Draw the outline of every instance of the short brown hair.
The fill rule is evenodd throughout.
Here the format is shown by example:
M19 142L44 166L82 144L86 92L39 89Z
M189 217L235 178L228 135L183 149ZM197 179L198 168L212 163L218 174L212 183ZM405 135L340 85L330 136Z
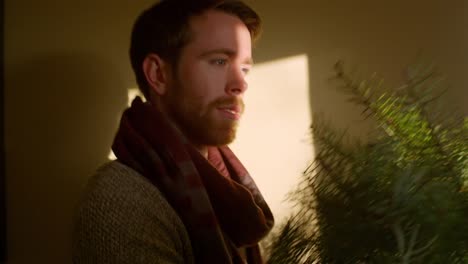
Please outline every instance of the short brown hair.
M175 70L182 49L190 40L190 29L189 22L191 17L199 15L208 10L219 10L236 16L241 19L248 29L253 40L257 39L261 30L261 20L257 13L250 7L240 0L162 0L143 12L137 19L133 27L131 38L130 55L131 62L140 91L149 99L148 88L142 68L143 61L148 54L155 53L170 64Z

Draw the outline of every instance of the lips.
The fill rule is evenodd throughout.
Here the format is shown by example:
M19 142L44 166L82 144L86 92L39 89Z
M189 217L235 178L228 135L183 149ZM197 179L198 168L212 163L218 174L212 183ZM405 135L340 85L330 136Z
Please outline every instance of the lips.
M223 115L229 119L237 120L240 119L242 112L242 107L238 105L226 105L228 106L223 106L217 107L218 111L219 109Z

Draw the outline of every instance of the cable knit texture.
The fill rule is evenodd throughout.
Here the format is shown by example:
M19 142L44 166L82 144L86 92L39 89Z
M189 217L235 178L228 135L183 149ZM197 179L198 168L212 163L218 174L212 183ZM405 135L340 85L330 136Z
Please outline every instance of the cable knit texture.
M135 170L117 161L113 161L101 167L89 181L77 211L73 244L73 263L88 264L94 263L105 264L110 263L117 264L126 263L139 264L194 263L192 251L188 234L181 220L157 188Z

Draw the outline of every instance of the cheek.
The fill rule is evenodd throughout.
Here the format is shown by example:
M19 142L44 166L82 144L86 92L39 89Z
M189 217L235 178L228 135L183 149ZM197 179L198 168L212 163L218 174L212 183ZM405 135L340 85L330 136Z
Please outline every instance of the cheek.
M186 77L182 81L188 85L190 90L193 95L199 97L200 101L205 102L209 102L223 95L224 88L226 84L226 75L225 70L221 67L212 66L202 62L186 70L184 76L180 76L183 78Z

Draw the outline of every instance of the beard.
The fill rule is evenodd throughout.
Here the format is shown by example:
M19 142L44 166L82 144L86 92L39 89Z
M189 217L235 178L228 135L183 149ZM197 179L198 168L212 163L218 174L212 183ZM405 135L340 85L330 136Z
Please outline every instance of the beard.
M192 144L200 146L220 146L230 144L235 138L239 122L240 121L226 118L222 118L218 112L218 108L225 106L235 105L239 106L241 114L244 109L244 104L242 100L236 97L231 97L227 96L218 98L204 105L202 98L191 95L187 93L182 84L178 81L163 99L164 106L170 118L187 138Z

